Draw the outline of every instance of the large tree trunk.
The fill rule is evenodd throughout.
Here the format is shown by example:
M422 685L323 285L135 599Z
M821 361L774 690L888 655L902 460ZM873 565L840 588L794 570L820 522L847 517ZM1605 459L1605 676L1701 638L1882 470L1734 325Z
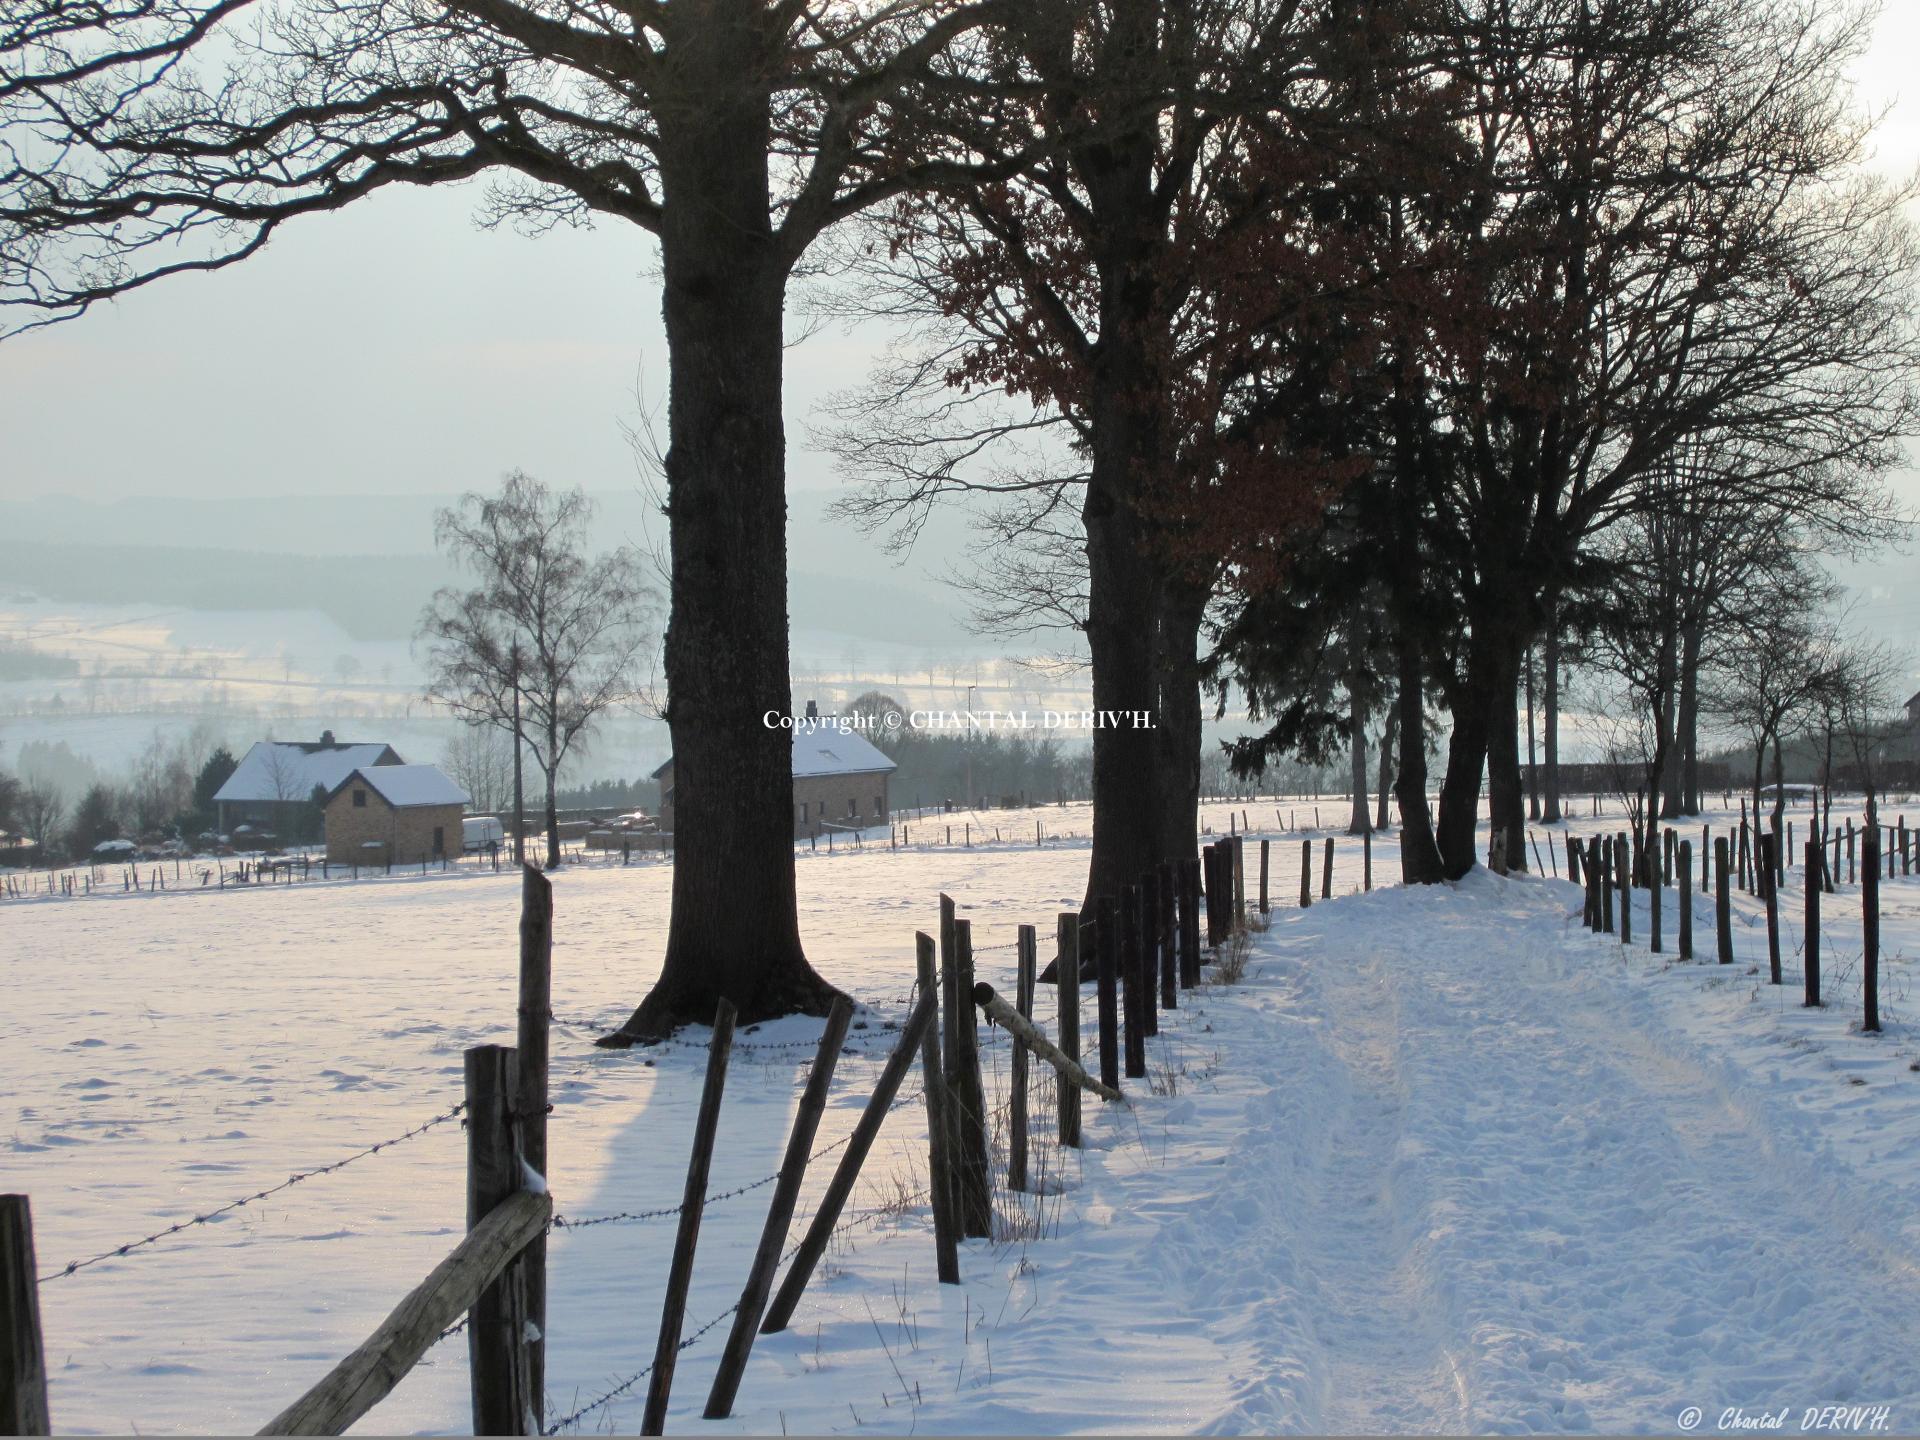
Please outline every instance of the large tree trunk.
M1489 745L1489 722L1500 687L1488 659L1491 647L1485 635L1476 631L1469 639L1465 685L1450 705L1452 720L1446 768L1440 788L1435 837L1445 878L1454 881L1466 875L1477 862L1476 831Z
M1490 819L1490 849L1496 842L1502 847L1507 870L1529 870L1525 841L1525 800L1519 761L1517 698L1519 693L1517 651L1499 671L1487 725L1488 752L1487 759Z
M1696 815L1701 814L1702 804L1698 759L1698 721L1699 709L1698 676L1702 643L1702 625L1697 622L1682 627L1675 742L1679 788L1681 799L1679 814Z
M1561 820L1558 730L1559 723L1560 638L1556 600L1547 601L1543 662L1543 753L1544 775L1542 819L1546 824Z
M1402 879L1405 884L1432 884L1445 877L1427 802L1427 778L1423 672L1421 658L1412 639L1403 633L1399 640L1398 661L1399 764L1394 790L1401 818Z
M1197 853L1203 710L1200 685L1199 632L1209 595L1205 588L1173 580L1163 585L1155 655L1157 699L1154 739L1156 754L1156 781L1158 786L1160 859L1179 859Z
M665 460L673 583L664 657L674 761L675 840L671 917L661 978L612 1043L661 1034L680 1022L711 1022L718 999L731 1000L742 1024L793 1012L825 1014L835 993L803 957L796 912L791 735L762 718L790 713L782 380L785 260L774 243L767 206L768 78L752 62L754 15L744 6L731 24L705 19L699 32L678 38L676 80L701 104L660 109L661 184L666 202L660 238L669 369L669 448Z
M1529 820L1539 820L1541 816L1539 767L1536 748L1535 715L1536 708L1534 647L1530 644L1525 653L1526 756L1527 812Z

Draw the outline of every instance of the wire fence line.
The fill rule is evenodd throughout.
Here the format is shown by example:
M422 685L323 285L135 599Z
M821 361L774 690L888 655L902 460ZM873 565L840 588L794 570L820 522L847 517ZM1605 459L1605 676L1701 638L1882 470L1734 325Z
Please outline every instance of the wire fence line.
M208 1224L221 1217L312 1179L331 1174L431 1130L461 1115L466 1110L466 1101L461 1102L392 1138L366 1146L337 1161L291 1174L285 1181L241 1197L135 1240L66 1264L36 1278L40 1284L72 1275L107 1260L123 1257L156 1244L176 1234Z

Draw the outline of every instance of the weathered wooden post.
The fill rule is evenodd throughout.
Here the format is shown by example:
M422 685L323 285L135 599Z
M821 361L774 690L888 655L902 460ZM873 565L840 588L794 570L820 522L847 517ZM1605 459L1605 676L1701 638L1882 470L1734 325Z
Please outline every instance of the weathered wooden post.
M1303 909L1311 906L1312 841L1308 839L1302 841L1302 861L1300 895L1300 904Z
M1632 900L1633 891L1632 884L1631 849L1628 837L1623 833L1615 837L1615 861L1617 869L1617 898L1619 910L1619 939L1623 946L1631 944Z
M1206 910L1206 942L1209 947L1219 945L1221 938L1221 922L1224 908L1219 896L1219 868L1216 844L1209 844L1202 849L1202 876L1205 888Z
M793 1261L760 1326L760 1334L778 1333L787 1327L814 1269L825 1251L871 1147L889 1111L905 1073L920 1050L925 1029L933 1023L937 1004L935 993L927 991L916 1004L847 1143L840 1162L821 1199Z
M702 1416L717 1420L730 1415L783 1249L837 1061L852 1018L852 1002L841 995L833 1002L796 1115L762 1232ZM932 940L921 936L927 947L930 962Z
M1231 896L1232 908L1231 931L1236 932L1244 929L1246 912L1245 899L1244 834L1233 838L1230 845L1231 861Z
M1015 1034L1011 1039L1011 1098L1007 1183L1010 1190L1025 1191L1028 1187L1028 1107L1029 1057L1026 1045ZM1018 926L1017 948L1016 1009L1023 1018L1032 1019L1037 969L1037 943L1035 927L1029 923Z
M1681 961L1690 961L1693 957L1693 923L1691 877L1691 841L1677 840L1676 845L1677 872L1679 881L1677 898L1678 918L1678 952Z
M1719 964L1732 964L1734 958L1730 912L1730 889L1731 885L1729 843L1726 836L1715 838L1714 845L1716 932Z
M23 1194L0 1194L0 1435L39 1436L51 1434L44 1349L37 1295L38 1279L29 1198Z
M1330 899L1334 852L1334 837L1329 835L1324 838L1323 847L1323 862L1320 899Z
M1269 913L1269 855L1270 841L1264 837L1260 843L1259 884L1258 900L1260 913L1264 915Z
M1580 864L1581 848L1576 840L1570 835L1564 838L1568 865L1567 878L1571 883L1580 884L1583 878Z
M1863 942L1863 1032L1877 1032L1881 1030L1878 995L1880 936L1879 914L1878 831L1869 827L1861 832L1862 866L1861 875Z
M661 1325L650 1375L641 1428L642 1435L663 1434L690 1284L729 1059L736 1012L731 1002L722 999L717 1006L703 1087L664 1300Z
M529 1433L528 1421L532 1413L524 1262L516 1260L481 1294L471 1309L468 1330L471 1415L475 1435L519 1435ZM515 1114L519 1098L518 1056L508 1047L489 1045L469 1048L464 1055L467 1149L467 1230L474 1230L492 1210L524 1188L523 1151Z
M1139 1078L1145 1075L1145 1062L1140 921L1140 892L1137 883L1124 886L1121 900L1119 921L1121 978L1124 1001L1124 1057L1125 1075L1129 1078Z
M1057 1022L1058 1042L1063 1053L1074 1062L1080 1061L1080 922L1077 912L1060 912L1056 922L1058 954L1056 973L1058 1005ZM1080 1143L1080 1104L1078 1087L1062 1083L1057 1087L1058 1141L1059 1145L1078 1147Z
M1851 816L1845 818L1845 844L1848 884L1857 883L1855 829Z
M1663 884L1660 853L1657 848L1649 853L1649 913L1650 953L1660 955L1663 951L1662 918Z
M921 1058L929 1134L929 1178L934 1225L938 1283L959 1284L957 1245L959 1227L953 1156L956 1143L952 1107L947 1091L942 1053L942 1030L937 1015L926 1027L921 1043ZM916 932L916 977L919 994L939 997L940 987L934 939L923 932Z
M1362 832L1363 859L1363 891L1371 892L1371 830Z
M1757 836L1758 858L1768 937L1770 984L1777 985L1783 984L1778 911L1778 880L1775 852L1780 839L1776 833L1764 832Z
M955 1044L945 1057L949 1071L947 1093L957 1114L957 1188L960 1199L961 1234L971 1238L991 1237L991 1188L984 1094L978 1048L978 1020L970 1000L974 979L973 952L970 921L954 921L955 946L952 964L957 984L950 996L961 1013L955 1020Z
M1182 987L1192 988L1200 984L1201 972L1199 907L1200 863L1198 857L1188 856L1181 861L1183 882L1180 921L1180 962Z
M1119 1088L1121 1059L1117 992L1120 957L1119 904L1112 896L1101 896L1096 901L1095 952L1098 1039L1102 1082L1112 1088Z
M1150 866L1142 873L1138 883L1140 912L1139 929L1141 968L1141 1010L1143 1034L1149 1036L1157 1034L1158 992L1161 959L1158 944L1159 929L1158 922L1159 901L1157 869Z
M1616 928L1613 904L1613 894L1615 889L1613 843L1611 838L1597 834L1592 841L1598 856L1598 869L1597 902L1601 934L1613 934Z
M1805 843L1804 946L1804 1006L1817 1007L1821 1005L1820 948L1819 940L1822 851L1819 840L1810 837Z

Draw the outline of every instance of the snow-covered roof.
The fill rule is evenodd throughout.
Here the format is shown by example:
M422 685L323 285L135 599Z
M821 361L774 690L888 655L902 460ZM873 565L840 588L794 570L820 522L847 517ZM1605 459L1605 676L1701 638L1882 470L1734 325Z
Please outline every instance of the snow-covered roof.
M795 778L892 772L898 765L861 734L841 731L836 716L814 721L796 718L791 731L793 740L792 773ZM659 780L674 763L670 757L652 773L652 778Z
M336 793L357 777L396 808L428 806L466 805L470 798L464 790L436 766L429 764L363 766L350 773L331 793Z
M330 794L356 768L380 766L384 757L399 758L385 743L339 743L263 741L254 744L213 798L218 802L269 802L306 800L317 786Z

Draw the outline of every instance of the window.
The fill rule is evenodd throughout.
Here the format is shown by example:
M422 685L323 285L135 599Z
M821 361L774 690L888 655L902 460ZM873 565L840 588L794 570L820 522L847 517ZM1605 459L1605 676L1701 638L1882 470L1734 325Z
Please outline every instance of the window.
M444 827L436 826L433 831L433 854L437 856L444 854Z
M857 804L857 800L850 797L847 803L847 811L849 819L857 818L858 814Z
M353 794L353 799L352 803L354 808L365 808L367 803L367 792L363 789L356 789Z
M874 813L877 818L884 818L885 812L884 797L880 796L876 796L874 800Z

